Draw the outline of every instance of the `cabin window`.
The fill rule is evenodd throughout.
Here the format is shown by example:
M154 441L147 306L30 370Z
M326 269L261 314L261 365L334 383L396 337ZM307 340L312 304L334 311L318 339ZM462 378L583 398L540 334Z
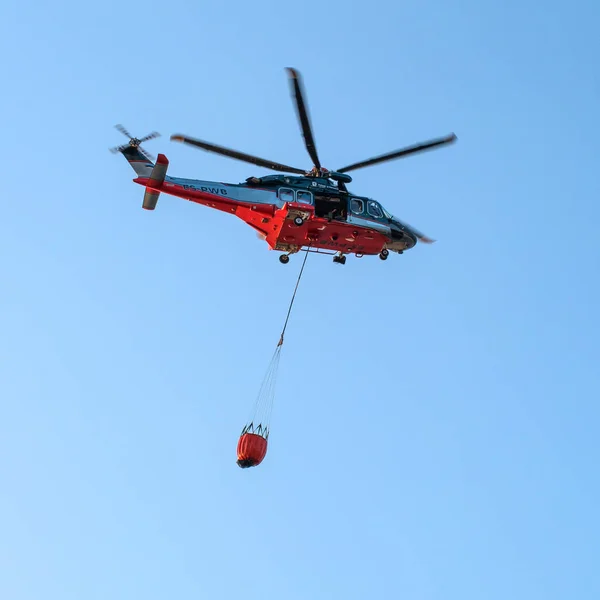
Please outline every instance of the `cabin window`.
M311 192L303 191L297 191L296 194L297 198L297 202L309 204L313 203L312 193Z
M362 213L364 209L363 201L355 198L352 198L351 203L351 210L354 214L358 215L362 214Z
M381 218L383 217L383 213L378 203L374 201L369 201L367 210L370 215L376 218Z
M280 188L278 193L279 197L279 199L283 201L284 202L294 202L295 198L294 197L294 190L287 188Z

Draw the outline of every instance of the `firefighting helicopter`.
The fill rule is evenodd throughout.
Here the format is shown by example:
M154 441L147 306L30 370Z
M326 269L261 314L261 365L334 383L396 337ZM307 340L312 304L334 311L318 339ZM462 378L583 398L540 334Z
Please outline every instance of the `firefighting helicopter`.
M359 258L365 255L378 255L383 260L387 259L390 251L400 254L416 245L417 241L430 244L434 241L393 215L374 199L353 194L346 186L353 180L347 172L447 145L457 141L455 134L417 144L365 160L331 171L323 167L318 156L308 113L301 76L295 68L287 68L293 99L307 151L313 163L311 171L257 157L180 134L171 135L171 140L279 172L279 174L257 177L251 176L239 184L189 179L167 176L169 162L165 154L159 154L155 163L140 144L160 135L155 132L138 140L120 125L115 126L129 139L129 143L110 150L123 154L138 176L132 181L145 187L142 207L147 210L155 210L160 194L164 193L235 215L251 226L272 250L280 251L279 262L287 264L290 256L302 250L333 255L334 262L345 265L346 255L353 254Z

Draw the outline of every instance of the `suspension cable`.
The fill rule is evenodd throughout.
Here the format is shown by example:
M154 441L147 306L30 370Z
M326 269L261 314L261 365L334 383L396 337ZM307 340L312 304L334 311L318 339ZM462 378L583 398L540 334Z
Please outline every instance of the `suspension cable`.
M290 303L285 321L281 334L280 339L277 345L278 347L282 345L284 340L284 336L295 298L296 294L303 272L304 268L309 252L310 251L306 250L305 255L299 275L296 284L292 298Z
M306 250L306 254L303 261L302 265L288 309L284 325L279 340L272 357L267 371L260 387L256 401L243 432L256 433L260 427L259 435L268 438L270 426L270 420L273 407L275 392L275 387L283 342L285 333L296 295L306 262L310 250Z

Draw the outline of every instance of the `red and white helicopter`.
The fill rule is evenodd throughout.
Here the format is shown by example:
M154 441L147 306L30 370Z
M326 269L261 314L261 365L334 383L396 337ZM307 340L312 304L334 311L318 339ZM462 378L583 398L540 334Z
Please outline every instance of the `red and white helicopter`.
M129 143L111 150L122 153L138 176L133 181L145 188L142 208L153 211L162 192L237 216L257 231L260 237L266 241L270 249L282 252L279 259L284 264L289 262L289 256L302 250L334 255L333 262L345 264L347 255L378 255L384 261L392 251L400 254L416 245L417 241L432 243L431 239L392 215L376 200L351 193L346 186L353 179L346 173L350 171L447 145L456 141L455 134L411 146L366 160L332 171L323 168L317 154L307 110L300 76L297 70L289 68L288 73L306 148L314 166L308 171L267 160L179 134L170 136L173 140L279 172L275 175L249 178L238 184L172 177L167 175L169 162L164 154L159 154L155 163L141 147L141 143L159 136L156 132L140 139L131 136L121 125L115 126L129 138Z

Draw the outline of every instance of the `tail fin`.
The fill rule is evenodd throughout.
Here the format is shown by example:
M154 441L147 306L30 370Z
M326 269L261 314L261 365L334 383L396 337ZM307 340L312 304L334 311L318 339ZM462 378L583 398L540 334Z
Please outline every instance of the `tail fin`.
M128 146L120 151L129 163L138 176L139 177L150 177L154 167L154 163L148 158L136 147Z
M166 156L159 153L156 164L153 167L146 185L142 206L145 210L155 210L160 194L160 189L166 177L169 162Z

